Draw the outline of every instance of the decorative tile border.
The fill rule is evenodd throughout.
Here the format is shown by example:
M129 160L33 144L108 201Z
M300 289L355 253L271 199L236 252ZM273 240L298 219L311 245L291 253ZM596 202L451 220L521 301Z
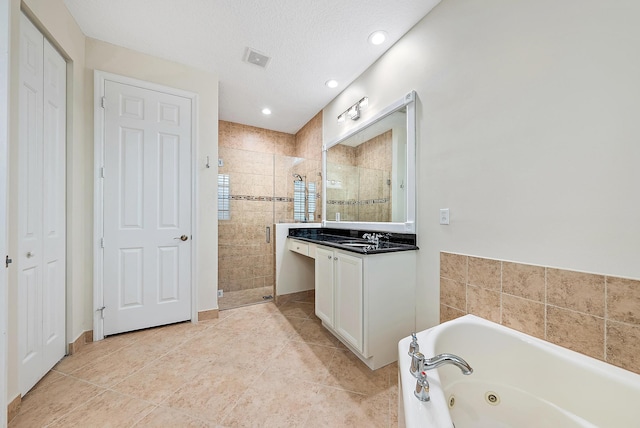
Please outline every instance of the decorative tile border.
M229 198L231 200L243 200L250 201L277 202L294 202L294 198L286 197L259 196L247 195L230 195Z
M382 199L376 199L362 200L358 201L353 199L349 200L328 200L327 203L329 205L367 205L387 203L390 202L388 198L384 198Z

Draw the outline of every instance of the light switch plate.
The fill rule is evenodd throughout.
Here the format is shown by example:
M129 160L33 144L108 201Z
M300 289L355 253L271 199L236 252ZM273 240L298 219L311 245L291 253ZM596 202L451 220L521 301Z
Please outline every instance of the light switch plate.
M445 209L440 209L440 224L443 225L449 225L449 208L443 208Z

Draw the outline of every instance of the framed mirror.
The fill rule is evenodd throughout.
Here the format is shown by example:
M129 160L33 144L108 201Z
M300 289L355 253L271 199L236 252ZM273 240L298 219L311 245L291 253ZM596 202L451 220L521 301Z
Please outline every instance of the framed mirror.
M375 115L329 143L323 148L322 165L323 188L322 209L323 227L374 230L407 233L415 233L415 153L416 147L415 118L415 91L411 91L404 96Z

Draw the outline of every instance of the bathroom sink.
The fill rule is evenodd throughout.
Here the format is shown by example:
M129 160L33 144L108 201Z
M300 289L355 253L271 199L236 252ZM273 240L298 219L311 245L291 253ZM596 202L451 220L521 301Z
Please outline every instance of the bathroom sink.
M353 242L348 242L344 243L341 243L341 245L345 245L345 246L362 248L371 246L374 245L369 243Z

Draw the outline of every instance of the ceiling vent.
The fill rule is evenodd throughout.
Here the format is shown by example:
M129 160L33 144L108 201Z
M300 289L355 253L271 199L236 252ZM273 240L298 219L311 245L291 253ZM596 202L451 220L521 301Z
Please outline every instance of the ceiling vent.
M262 68L266 68L269 63L271 59L270 57L264 54L259 52L252 48L247 47L244 59L247 62L258 66Z

